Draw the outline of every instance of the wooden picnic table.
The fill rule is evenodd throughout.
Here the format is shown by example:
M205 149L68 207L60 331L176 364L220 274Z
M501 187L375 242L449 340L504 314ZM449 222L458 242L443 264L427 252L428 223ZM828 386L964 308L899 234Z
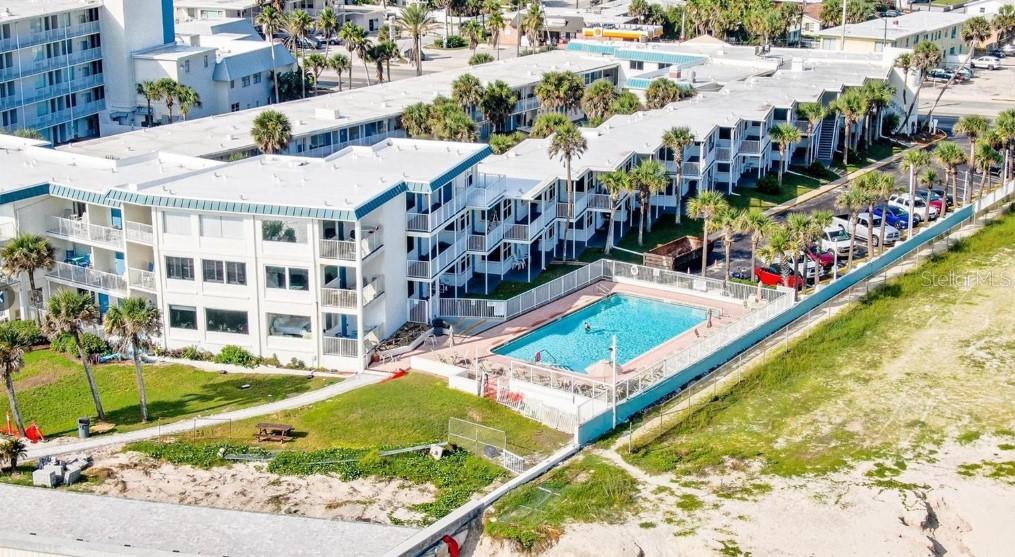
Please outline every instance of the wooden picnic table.
M266 423L260 423L256 424L257 432L254 437L259 441L273 441L284 442L293 440L294 427L288 424Z

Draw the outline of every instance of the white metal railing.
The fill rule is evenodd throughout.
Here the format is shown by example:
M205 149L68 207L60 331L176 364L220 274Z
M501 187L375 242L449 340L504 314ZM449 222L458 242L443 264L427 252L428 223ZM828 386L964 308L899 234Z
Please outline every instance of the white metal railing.
M468 239L468 235L462 234L456 241L437 254L433 259L427 260L421 260L411 259L407 261L407 277L412 278L433 279L439 272L455 261L466 251Z
M556 219L556 209L545 211L531 223L527 224L510 224L505 234L505 239L521 241L530 241L540 234L550 223Z
M408 322L429 324L431 320L430 307L430 300L409 299L407 300Z
M761 140L746 140L743 141L739 150L740 154L759 154L761 151Z
M156 274L153 272L140 269L128 268L128 282L130 287L144 290L152 292L156 292Z
M152 225L130 221L126 221L124 230L127 241L148 244L152 244L154 239L154 230Z
M483 234L470 234L468 242L468 250L471 251L486 253L498 245L504 237L508 226L507 221L500 221L496 223L491 223L493 227Z
M697 176L701 174L701 163L697 162L684 162L681 166L681 172L683 177L690 177Z
M364 351L368 352L374 349L381 341L381 329L380 325L376 325L369 328L361 337L364 344Z
M321 292L321 305L326 307L350 309L354 309L358 307L358 295L356 289L340 289L336 288L322 287Z
M450 220L457 215L465 208L467 196L465 195L464 190L456 188L452 198L430 213L410 212L406 214L407 224L407 230L415 232L431 232Z
M358 241L352 240L346 241L322 239L319 242L320 253L322 258L343 260L346 261L354 261L365 258L372 253L383 246L382 234L378 230L373 232L368 233L366 237Z
M570 372L556 370L541 366L512 360L509 365L509 372L512 379L543 386L577 395L585 396L591 398L596 398L603 393L609 392L610 386L607 382L593 379Z
M583 214L588 207L589 199L590 195L588 191L583 191L581 192L576 192L575 195L573 211L571 220L575 220ZM568 207L568 202L557 202L557 218L564 219L568 219L569 212Z
M47 272L47 276L76 284L112 292L127 293L127 282L122 275L92 269L62 262L56 262L51 270Z
M613 203L609 194L590 194L588 202L588 208L592 210L603 211L610 211L613 207Z
M358 339L339 337L324 336L323 341L323 350L324 354L350 357L354 357L358 356L358 349L359 343Z
M506 177L501 174L490 174L480 173L478 182L467 190L467 207L486 209L491 207L495 203L503 198L506 192Z
M732 160L732 152L730 148L726 147L721 147L717 149L717 160L727 162Z
M363 288L363 304L364 306L381 296L384 292L383 282L378 278L374 278L367 283Z
M120 248L123 242L123 231L110 227L91 224L78 220L49 216L47 220L47 232L51 235L63 238L100 244L106 246Z
M540 101L538 97L533 96L529 98L520 100L516 104L514 108L513 113L525 112L537 109L540 105Z

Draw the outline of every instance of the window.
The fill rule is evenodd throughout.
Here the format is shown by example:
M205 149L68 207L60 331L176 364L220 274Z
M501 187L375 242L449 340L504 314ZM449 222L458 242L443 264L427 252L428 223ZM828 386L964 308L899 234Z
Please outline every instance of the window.
M233 112L237 112L241 109L239 103L232 103L230 107L230 111Z
M265 266L265 280L267 288L278 289L285 289L299 291L309 291L309 273L307 269L299 268L288 268L277 266Z
M194 268L193 259L167 256L166 259L166 274L168 279L182 280L186 280L190 281L194 280Z
M186 73L190 73L191 66L190 64L190 60L186 60L184 63L185 74Z
M163 217L164 231L166 234L187 235L191 235L191 215L184 213L178 213L166 212Z
M169 322L171 328L175 328L196 330L197 312L195 307L169 305Z
M208 55L204 55L203 60L203 66L206 68L210 67L209 66L209 57Z
M200 230L201 236L208 237L239 239L244 238L243 227L243 219L237 217L215 216L202 215L200 218Z
M312 331L311 318L308 316L301 316L267 313L266 320L269 336L298 337L304 337L309 335Z
M202 264L203 270L203 278L205 282L223 283L233 285L246 285L245 263L213 260L203 260Z
M302 225L276 220L262 221L262 239L266 241L297 243L306 243L306 239L304 234Z
M248 334L248 316L247 312L206 308L205 312L206 316L206 327L208 332L215 332L239 334Z
M235 87L235 80L230 80L230 89L234 89Z
M206 282L224 283L225 279L224 264L222 261L208 260L203 260L203 280Z
M256 73L254 74L253 75L253 84L257 84L261 83L262 79L261 73Z
M227 284L240 285L246 285L246 278L245 263L239 262L225 262L226 272L226 280Z
M631 70L632 69L637 70L641 70L644 68L644 64L642 61L638 61L632 60L629 65Z
M245 87L249 87L251 82L251 78L248 76L244 76L241 80L242 83L242 87L247 88Z

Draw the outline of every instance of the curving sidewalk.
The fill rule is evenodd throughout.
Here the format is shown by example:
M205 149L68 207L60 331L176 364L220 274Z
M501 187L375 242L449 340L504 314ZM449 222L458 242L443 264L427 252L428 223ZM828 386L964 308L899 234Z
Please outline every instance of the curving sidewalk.
M128 432L97 436L84 440L59 444L51 443L30 446L27 452L27 459L35 459L41 457L88 451L103 447L187 432L199 428L218 425L225 421L237 421L301 407L323 401L358 388L379 382L387 376L362 373L343 381L323 388L301 394L282 400L260 405L211 415L183 419L179 421Z

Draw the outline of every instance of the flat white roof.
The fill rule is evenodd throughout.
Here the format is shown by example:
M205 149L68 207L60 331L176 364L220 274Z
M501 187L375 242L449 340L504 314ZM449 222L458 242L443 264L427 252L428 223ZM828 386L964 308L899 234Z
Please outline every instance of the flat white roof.
M102 7L102 0L0 0L0 22L3 22L48 14L53 14L73 10Z
M957 12L918 11L891 18L879 18L859 23L846 25L846 38L882 39L886 37L891 40L912 35L918 33L930 32L961 23L975 15ZM824 37L841 37L842 25L821 30L818 35Z
M174 8L197 8L220 9L242 10L255 8L258 4L257 0L174 0Z
M405 106L420 102L428 102L438 95L450 95L452 81L464 73L471 73L484 83L501 79L516 89L534 83L546 72L567 70L583 72L616 66L618 62L599 56L563 51L552 51L547 53L430 74L423 76L232 113L185 121L62 146L60 150L98 155L125 156L147 152L163 151L195 156L207 156L255 147L249 132L257 115L268 108L286 113L292 124L294 137L306 136L399 115Z

